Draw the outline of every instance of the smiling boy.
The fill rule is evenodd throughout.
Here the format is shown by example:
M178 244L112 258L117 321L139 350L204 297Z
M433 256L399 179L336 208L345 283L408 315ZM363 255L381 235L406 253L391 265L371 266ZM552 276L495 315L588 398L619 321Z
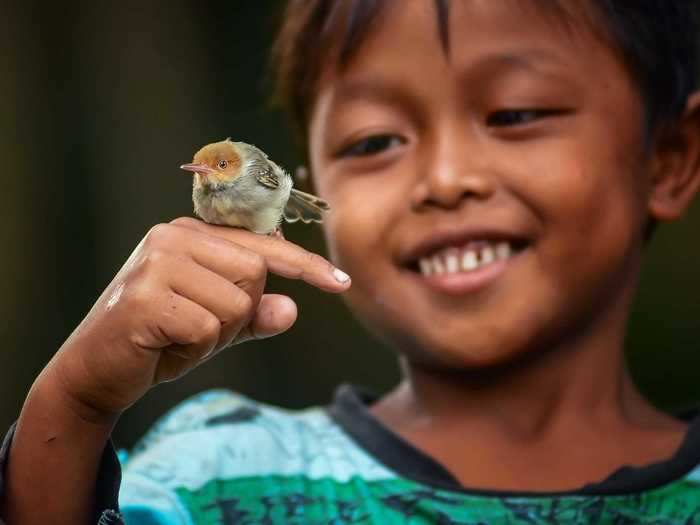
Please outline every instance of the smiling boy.
M292 109L305 139L314 185L333 208L324 228L332 260L354 280L333 280L334 267L286 242L182 219L152 230L84 321L37 380L14 431L7 467L3 511L11 523L81 523L91 514L117 523L114 495L104 484L115 478L116 467L107 436L120 413L157 382L178 377L231 342L277 334L293 324L297 312L288 298L263 294L266 271L301 278L327 291L340 292L367 328L398 351L404 380L379 400L343 386L330 408L291 413L224 392L205 393L167 414L126 461L120 501L127 523L189 524L194 523L691 523L700 518L700 417L676 418L655 409L639 392L626 369L623 351L626 324L637 283L644 245L655 223L680 217L700 186L700 96L694 93L697 69L695 4L688 2L438 0L330 2L291 1L277 47L280 94ZM195 289L168 270L185 257L176 274L200 275ZM175 297L185 307L177 317L161 315ZM176 347L189 353L186 360L168 352ZM117 289L121 298L107 308Z
M404 437L447 464L465 486L513 489L562 490L604 477L617 463L642 464L670 455L682 438L685 425L655 410L642 399L624 369L622 347L625 324L637 280L646 222L675 215L680 184L687 183L689 197L697 183L695 150L685 159L683 148L696 138L678 135L652 153L647 151L644 106L636 84L607 41L597 39L578 25L568 31L540 14L541 8L509 2L456 2L450 11L448 52L441 50L430 2L413 2L400 9L388 7L343 73L329 71L320 79L309 125L311 162L319 191L335 204L325 229L333 260L354 277L346 296L357 315L401 352L407 382L372 408L375 415ZM451 265L486 256L504 241L511 255L472 271L447 271ZM697 134L693 111L680 133ZM574 454L568 447L578 442L590 453ZM513 457L507 469L497 468L503 457ZM473 450L466 459L457 451ZM527 442L527 454L516 453ZM434 432L444 425L450 432Z

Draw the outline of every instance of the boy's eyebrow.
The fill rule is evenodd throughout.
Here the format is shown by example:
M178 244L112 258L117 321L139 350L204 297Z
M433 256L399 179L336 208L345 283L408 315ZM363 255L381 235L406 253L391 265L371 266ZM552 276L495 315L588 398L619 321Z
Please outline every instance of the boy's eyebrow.
M402 86L380 76L341 81L334 94L334 102L358 100L374 101L382 104L404 108L412 105L414 101ZM479 57L458 75L466 80L474 70L489 65L500 65L512 67L552 77L562 77L543 66L551 65L556 66L568 65L566 61L560 56L542 49L536 48L532 49L495 52Z
M531 49L508 51L498 51L481 56L462 70L459 74L459 79L461 84L469 85L473 80L474 71L497 67L502 69L519 70L555 79L567 81L571 80L565 73L571 70L571 64L561 56L543 49L535 48Z
M490 64L499 64L511 66L539 73L544 73L542 65L552 65L557 66L568 65L561 56L543 49L535 48L531 49L508 51L501 51L488 54L479 58L470 68Z
M410 96L403 90L401 86L380 77L370 77L361 79L342 82L335 92L334 96L335 102L355 100L359 99L373 101L388 105L404 107L412 103Z

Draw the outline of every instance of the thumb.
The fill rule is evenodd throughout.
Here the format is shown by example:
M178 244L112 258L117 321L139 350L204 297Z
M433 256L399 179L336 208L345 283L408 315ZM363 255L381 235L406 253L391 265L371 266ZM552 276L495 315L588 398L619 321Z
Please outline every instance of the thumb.
M261 298L256 311L252 319L248 324L238 335L235 339L232 344L236 344L253 339L263 339L277 335L287 330L293 325L297 318L297 307L294 301L290 298L284 295L274 294L264 294Z

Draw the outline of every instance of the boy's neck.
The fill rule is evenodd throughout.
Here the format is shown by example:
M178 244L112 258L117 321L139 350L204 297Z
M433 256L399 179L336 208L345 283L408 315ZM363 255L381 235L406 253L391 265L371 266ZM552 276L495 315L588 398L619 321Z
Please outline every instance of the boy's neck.
M678 422L654 408L638 391L626 369L623 348L625 329L631 296L631 292L619 298L617 307L608 309L607 315L600 315L592 325L579 330L579 335L558 347L535 353L519 364L498 370L470 371L463 373L426 367L402 359L404 379L396 389L372 407L373 413L392 427L405 426L438 425L446 430L482 426L498 433L503 432L514 439L535 440L563 432L575 434L580 427L594 425L598 427L635 426L644 429L679 427Z
M571 490L602 480L623 465L644 465L669 458L682 442L687 426L655 409L638 391L626 370L623 353L623 332L593 329L577 344L544 352L521 366L475 379L473 373L461 375L404 363L404 380L395 390L371 407L372 413L389 428L446 467L463 486L499 490L552 491ZM625 325L618 320L611 319L612 327Z

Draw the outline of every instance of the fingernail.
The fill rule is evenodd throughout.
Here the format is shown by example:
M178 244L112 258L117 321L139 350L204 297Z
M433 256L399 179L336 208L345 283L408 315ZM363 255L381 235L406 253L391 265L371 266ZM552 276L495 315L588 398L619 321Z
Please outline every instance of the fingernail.
M337 281L341 283L345 283L349 281L350 280L350 276L341 270L337 268L335 268L332 273L334 277Z

